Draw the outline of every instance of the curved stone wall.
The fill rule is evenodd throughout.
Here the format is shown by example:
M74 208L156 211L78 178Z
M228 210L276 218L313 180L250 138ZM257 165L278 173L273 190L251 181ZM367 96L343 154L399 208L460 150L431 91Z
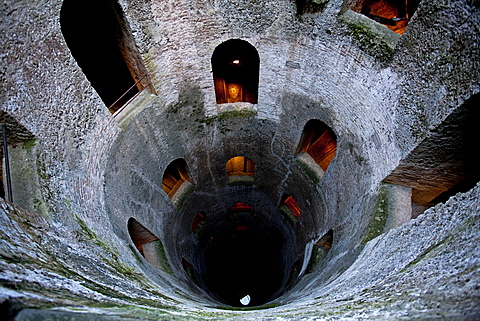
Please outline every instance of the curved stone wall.
M455 110L479 90L478 4L464 0L445 3L423 0L402 36L385 39L385 33L372 31L382 27L344 10L342 0L331 0L318 12L297 14L294 1L142 1L118 1L157 94L142 92L120 115L112 116L73 58L63 38L59 22L61 1L4 3L2 9L0 110L34 136L34 151L29 144L8 145L17 162L26 154L37 167L27 175L13 163L12 178L22 183L34 175L36 193L42 194L42 205L1 203L0 303L9 317L21 320L46 317L67 318L80 311L98 319L109 317L155 319L258 318L329 318L476 317L478 311L478 185L465 194L458 194L406 224L391 230L377 223L394 215L385 204L398 201L384 193L382 181ZM222 217L238 201L252 204L262 221L277 227L287 242L281 249L284 275L278 297L259 310L239 312L212 298L201 274L209 269L201 250L206 241L192 232L192 223L199 211L205 212L212 226L226 226ZM227 111L216 103L210 60L216 47L229 39L243 39L255 47L260 57L258 104ZM316 183L295 159L304 124L316 118L332 128L337 138L336 154L324 176ZM162 241L164 251L160 259L168 261L172 271L159 269L147 262L131 240L126 223L132 217ZM163 170L177 158L185 159L193 186L182 200L173 202L162 189ZM254 181L237 187L228 183L224 164L234 156L246 156L255 162ZM328 230L333 230L333 247L312 273L305 274L312 247ZM277 209L284 195L292 195L298 202L302 215L293 227ZM291 284L288 279L300 259L300 277ZM396 204L406 210L412 205L408 202Z

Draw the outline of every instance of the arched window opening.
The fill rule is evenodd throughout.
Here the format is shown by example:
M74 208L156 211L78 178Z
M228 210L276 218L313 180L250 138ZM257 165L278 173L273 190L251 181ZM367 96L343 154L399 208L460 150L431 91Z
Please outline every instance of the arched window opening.
M240 156L232 158L226 163L226 171L228 180L228 184L232 185L239 184L252 184L254 180L255 163L250 159L246 157Z
M230 209L229 213L231 214L231 219L235 220L242 219L250 218L253 214L253 208L250 204L242 202L241 202L234 204Z
M226 164L227 177L228 176L254 176L254 172L255 166L254 162L250 159L246 157L241 156L237 156L229 160Z
M208 220L206 215L205 212L199 212L196 216L192 223L192 231L197 238L200 238L201 235L203 231L204 231L208 224Z
M162 181L162 186L165 192L172 201L176 204L180 201L181 197L186 195L193 186L190 176L188 172L186 163L184 159L177 159L168 165L164 173Z
M46 168L40 165L39 159L40 153L38 150L35 136L12 116L8 112L0 111L0 146L0 197L1 197L20 206L29 212L45 216L48 215L49 209L44 197L45 193L44 189L46 184L43 180L47 179Z
M257 104L258 94L259 66L259 58L257 50L250 44L246 41L238 39L231 39L220 44L215 50L211 59L215 90L217 104L243 102Z
M301 215L301 211L297 201L291 196L289 195L284 195L281 202L279 207L280 211L287 219L290 223L291 225L295 225Z
M326 234L319 239L313 246L311 255L310 260L307 266L306 273L312 273L316 268L324 259L332 247L333 239L333 230L329 230Z
M302 152L307 154L312 158L315 163L319 165L322 171L325 172L335 155L337 144L337 139L335 133L324 123L319 120L314 119L307 122L304 128L299 146L299 157Z
M143 226L143 225L133 218L129 218L127 225L130 237L136 248L141 254L145 259L149 263L154 266L169 274L173 274L170 266L167 260L164 248L162 243L159 238Z
M250 211L252 210L252 206L251 205L247 203L240 202L235 204L231 207L231 211Z
M152 88L142 59L137 49L120 6L116 0L64 0L61 10L60 17L61 30L67 44L73 56L82 70L109 110L114 113L134 98L139 92L148 87Z
M401 34L405 31L407 25L417 8L421 0L359 0L353 5L352 10L360 13L384 25L394 32Z

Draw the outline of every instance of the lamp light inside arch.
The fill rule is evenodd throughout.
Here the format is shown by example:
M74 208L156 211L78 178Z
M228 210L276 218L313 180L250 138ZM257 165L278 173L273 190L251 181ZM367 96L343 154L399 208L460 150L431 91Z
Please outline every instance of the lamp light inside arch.
M235 65L239 66L240 64L240 60L238 59L236 59L232 61L232 64Z

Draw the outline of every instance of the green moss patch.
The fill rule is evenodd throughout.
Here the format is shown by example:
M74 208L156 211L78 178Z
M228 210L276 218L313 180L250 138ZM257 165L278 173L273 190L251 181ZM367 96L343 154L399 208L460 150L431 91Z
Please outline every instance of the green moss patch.
M351 10L348 10L339 16L339 20L345 23L350 29L351 34L353 35L361 49L368 54L382 61L386 62L390 61L393 56L394 50L400 36L400 35L394 32L387 27L359 13L357 13Z
M383 233L384 231L388 216L388 192L386 188L381 188L379 192L379 196L376 204L376 208L375 213L371 220L368 228L368 232L365 238L362 243L364 244L375 238Z
M36 139L30 139L23 141L22 149L23 148L29 150L32 148L36 145Z
M307 164L300 159L298 157L295 161L296 163L302 170L312 181L315 184L313 185L318 185L320 178L314 169L313 169Z

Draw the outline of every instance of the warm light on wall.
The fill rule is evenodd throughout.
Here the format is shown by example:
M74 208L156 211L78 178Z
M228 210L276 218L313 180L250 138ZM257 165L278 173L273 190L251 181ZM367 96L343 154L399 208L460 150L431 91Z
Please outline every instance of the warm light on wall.
M292 196L288 196L284 201L284 202L296 217L299 218L301 213L300 208L297 202Z
M326 171L334 156L335 156L337 144L337 139L335 133L324 123L318 120L309 120L305 126L300 143L300 151L307 152L319 166L325 171Z
M228 97L227 101L230 102L237 102L241 101L241 92L242 88L241 85L234 83L229 83L227 86Z
M212 69L214 81L216 100L217 104L244 102L257 104L259 69L259 58L257 50L252 45L245 41L238 39L230 39L218 46L214 51L212 55Z
M185 161L182 159L177 159L168 165L164 173L162 180L162 187L165 192L172 200L173 196L185 181L191 181L188 172Z
M253 161L248 158L242 156L238 156L229 160L226 164L226 168L227 176L252 176L254 175L254 171L255 165Z
M383 24L396 33L403 34L411 17L419 5L420 0L405 0L401 1L385 0L367 0L361 1L361 5L357 7L356 11L361 13L375 21Z

